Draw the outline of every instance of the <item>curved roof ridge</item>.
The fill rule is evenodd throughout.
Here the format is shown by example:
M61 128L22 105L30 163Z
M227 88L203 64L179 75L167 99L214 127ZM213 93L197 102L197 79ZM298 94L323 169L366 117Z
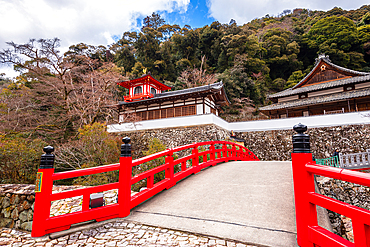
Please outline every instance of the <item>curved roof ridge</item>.
M346 72L355 74L360 76L361 75L370 75L370 73L366 72L362 72L342 67L331 62L329 55L321 54L315 59L315 65L313 69L299 82L293 87L292 88L292 89L296 89L296 88L301 86L306 80L308 78L315 72L321 60L325 61L325 62L333 67Z

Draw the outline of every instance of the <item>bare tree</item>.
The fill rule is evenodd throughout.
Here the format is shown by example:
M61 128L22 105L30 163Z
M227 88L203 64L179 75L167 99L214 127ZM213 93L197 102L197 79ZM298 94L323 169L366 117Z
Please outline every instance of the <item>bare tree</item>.
M15 69L19 70L22 74L13 85L7 85L6 91L10 91L14 97L10 98L2 92L0 99L7 111L2 111L0 118L8 117L11 123L5 129L11 126L13 130L27 129L35 131L41 130L64 134L75 131L83 125L93 123L97 121L106 121L114 114L113 109L105 107L116 102L116 82L123 79L118 68L112 63L97 59L85 53L68 52L62 56L58 49L61 41L57 38L52 39L31 39L27 44L17 44L13 42L6 42L11 47L0 52L0 62L14 65ZM91 54L93 46L86 46ZM100 53L103 47L98 47ZM18 91L13 90L16 85ZM14 115L19 116L14 119ZM22 121L16 120L22 118Z
M187 88L190 88L198 86L211 84L217 82L217 75L213 74L208 74L206 73L206 69L203 69L203 65L204 66L206 62L205 60L205 56L202 56L201 63L201 65L199 69L194 67L193 69L188 69L183 71L178 79L180 82L184 83Z

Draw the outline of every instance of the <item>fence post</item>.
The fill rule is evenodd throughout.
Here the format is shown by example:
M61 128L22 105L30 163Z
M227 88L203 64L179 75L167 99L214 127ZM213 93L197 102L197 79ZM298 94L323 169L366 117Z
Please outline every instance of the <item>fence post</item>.
M170 180L167 183L169 184L166 187L166 189L170 189L172 187L176 184L174 180L174 168L173 163L174 159L173 157L173 153L171 150L165 158L165 163L166 163L168 167L166 169L165 174L165 178Z
M36 176L35 197L34 210L32 228L31 237L40 237L46 235L46 221L50 216L50 210L51 204L50 197L52 193L53 183L52 176L54 172L54 165L55 155L53 154L54 148L51 146L47 146L42 149L46 154L41 155L41 159L39 168Z
M194 146L192 150L192 154L194 157L192 159L192 164L194 172L194 174L200 171L199 163L199 159L198 152L199 154L198 145L197 147L195 143L195 148Z
M228 144L224 143L222 145L222 151L223 155L222 156L223 158L227 158L228 156L227 145ZM228 159L225 160L228 161Z
M237 157L237 153L236 146L234 143L232 146L232 156L234 159L233 160L235 161Z
M132 160L131 149L130 138L126 137L121 140L125 143L121 145L120 167L119 172L119 188L118 195L119 213L119 217L126 217L130 214L131 194L131 187L132 165Z
M298 133L293 136L293 153L291 154L292 160L293 181L294 187L294 193L296 217L297 235L297 242L299 246L307 246L314 247L313 243L309 241L308 230L309 225L313 226L317 225L317 219L316 206L312 204L307 200L308 192L315 192L314 178L313 174L307 173L305 165L312 160L312 153L310 153L309 135L303 133L307 130L307 126L300 124L293 126L293 128Z
M210 161L216 160L215 159L215 155L216 157L215 152L215 148L214 144L211 144L210 147L210 152L211 150L210 157Z

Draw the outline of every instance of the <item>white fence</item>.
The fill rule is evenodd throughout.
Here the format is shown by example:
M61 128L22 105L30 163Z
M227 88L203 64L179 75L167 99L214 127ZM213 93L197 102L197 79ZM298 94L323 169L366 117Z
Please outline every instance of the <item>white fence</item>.
M292 129L293 126L299 123L305 124L308 128L323 127L364 124L370 124L370 111L359 112L336 114L290 118L252 121L240 122L235 122L229 123L214 114L210 114L190 116L152 120L143 121L135 123L128 123L109 125L108 128L108 132L121 132L141 130L152 129L170 128L205 125L214 124L229 131L240 132L262 131L273 130Z
M363 152L351 154L344 154L340 153L339 156L339 166L340 168L349 169L358 169L369 168L370 166L370 149L367 149L366 152Z

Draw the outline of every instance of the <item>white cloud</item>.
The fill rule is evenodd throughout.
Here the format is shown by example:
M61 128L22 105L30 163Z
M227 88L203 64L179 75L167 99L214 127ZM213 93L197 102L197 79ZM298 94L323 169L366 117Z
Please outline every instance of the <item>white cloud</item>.
M103 0L24 0L0 0L0 49L7 48L5 42L9 41L13 41L17 43L26 43L31 38L52 38L57 37L61 39L61 50L66 50L70 45L83 42L92 45L108 45L114 42L112 36L121 37L124 32L136 28L136 20L149 15L153 12L164 11L170 12L177 11L182 12L186 11L190 0Z
M296 8L304 8L314 10L329 10L336 6L345 9L356 9L364 5L369 3L364 0L354 0L350 1L346 0L329 0L325 1L319 0L278 0L280 1L272 0L208 0L209 11L211 16L222 23L227 23L232 19L236 20L238 24L246 23L253 19L262 17L268 14L271 16L276 16L284 10L288 9L292 10Z
M156 11L185 11L190 0L143 0L139 1L117 0L51 0L19 0L15 1L7 0L0 0L0 24L0 47L4 47L4 42L11 40L15 42L26 42L30 38L48 38L59 37L62 41L62 45L67 46L77 43L83 42L94 45L101 44L105 45L111 43L112 39L106 35L108 34L121 36L123 32L135 28L137 18L144 17Z

